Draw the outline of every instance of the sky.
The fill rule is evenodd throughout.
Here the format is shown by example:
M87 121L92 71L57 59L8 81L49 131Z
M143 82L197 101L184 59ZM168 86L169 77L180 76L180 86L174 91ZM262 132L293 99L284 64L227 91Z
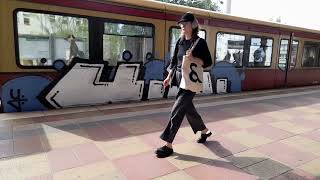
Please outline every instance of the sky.
M280 16L283 23L296 26L312 29L320 30L320 0L232 0L231 13L232 15L262 20L269 20L273 17L275 19ZM226 2L228 0L222 0ZM222 9L226 8L222 6Z

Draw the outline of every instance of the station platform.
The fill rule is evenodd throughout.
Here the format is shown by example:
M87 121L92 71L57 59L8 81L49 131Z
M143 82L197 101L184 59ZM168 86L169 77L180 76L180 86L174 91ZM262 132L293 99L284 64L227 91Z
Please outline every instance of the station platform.
M116 104L62 109L37 112L0 114L0 180L7 180L75 180L81 179L90 180L146 180L150 179L161 180L229 180L271 179L280 180L311 180L320 179L320 86L307 87L260 91L256 91L231 94L207 96L198 96L193 100L207 127L215 134L208 139L207 144L199 144L195 141L201 134L194 135L188 123L185 119L174 141L174 155L164 159L158 159L153 151L164 144L159 137L168 122L169 115L174 99Z

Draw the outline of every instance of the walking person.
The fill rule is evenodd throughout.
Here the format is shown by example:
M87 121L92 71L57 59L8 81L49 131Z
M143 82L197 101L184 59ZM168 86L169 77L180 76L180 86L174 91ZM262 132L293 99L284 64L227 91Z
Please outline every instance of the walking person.
M199 25L197 20L192 13L188 12L182 16L178 23L181 28L181 36L177 42L175 48L173 57L170 63L170 71L168 77L162 82L165 87L169 86L170 82L174 82L179 86L181 81L182 75L181 70L183 58L186 55L190 55L197 58L200 62L202 59L202 67L205 68L211 66L212 60L206 41L198 36L199 29ZM173 148L172 144L177 133L180 127L184 117L186 115L188 121L192 129L195 134L199 131L201 131L201 137L196 141L199 143L205 143L207 138L213 134L209 130L205 125L201 117L198 113L193 103L193 98L196 93L185 89L179 88L176 98L176 100L172 108L169 123L160 137L160 138L167 143L162 147L158 148L155 152L158 158L164 158L170 156L173 152ZM191 47L193 47L191 51Z

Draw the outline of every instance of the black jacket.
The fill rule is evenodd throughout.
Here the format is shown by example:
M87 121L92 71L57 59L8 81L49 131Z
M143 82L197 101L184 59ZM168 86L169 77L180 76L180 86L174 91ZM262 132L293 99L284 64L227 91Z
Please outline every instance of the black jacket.
M207 43L204 39L200 38L199 42L198 43L192 52L192 55L195 57L200 58L203 62L203 69L212 65L212 60L210 52L208 48ZM179 70L181 67L182 61L182 57L177 55L180 53L184 52L185 55L186 50L190 48L191 44L193 44L181 38L180 37L176 44L173 56L170 63L170 69L175 69L175 68ZM193 42L198 38L194 38L195 39L190 41Z

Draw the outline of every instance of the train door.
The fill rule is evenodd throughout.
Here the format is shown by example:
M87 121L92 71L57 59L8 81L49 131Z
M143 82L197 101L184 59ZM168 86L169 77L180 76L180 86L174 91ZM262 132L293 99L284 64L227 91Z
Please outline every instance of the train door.
M294 70L296 66L298 50L299 42L300 41L294 40L294 34L292 33L290 37L281 37L280 39L279 52L278 60L278 64L276 68L276 79L275 86L278 87L285 87L290 85L290 81L292 78L294 74Z

